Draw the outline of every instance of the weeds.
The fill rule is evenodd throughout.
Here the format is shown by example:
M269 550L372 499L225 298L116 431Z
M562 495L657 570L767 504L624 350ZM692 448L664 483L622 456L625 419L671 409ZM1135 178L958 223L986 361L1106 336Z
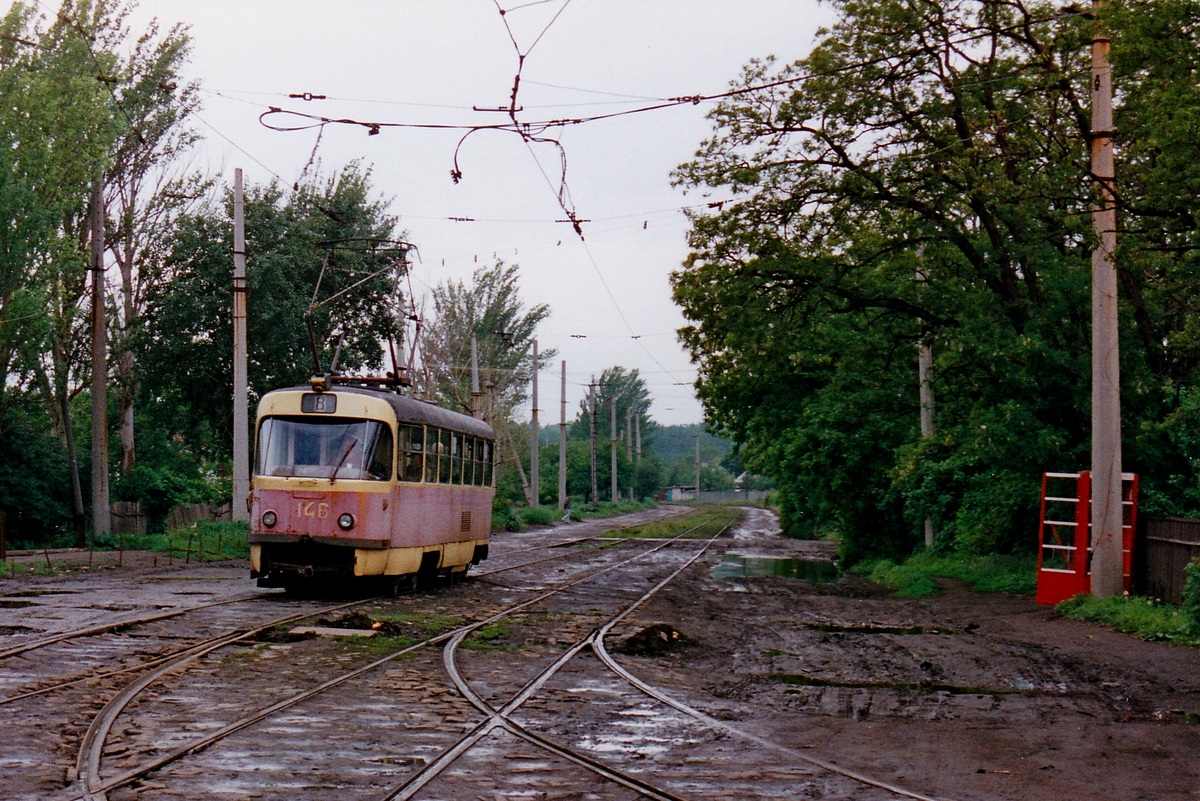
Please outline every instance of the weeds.
M248 542L249 526L247 522L221 522L199 521L188 528L179 531L141 535L125 535L122 546L127 550L146 550L164 553L170 559L179 558L188 561L215 561L231 559L245 559L249 557L249 546Z
M511 634L511 624L506 621L498 621L478 628L473 634L462 641L462 647L471 650L497 650L510 647L509 639Z
M1036 565L1032 557L997 555L976 556L962 555L936 556L920 552L899 564L886 560L860 563L851 570L893 590L900 597L921 597L940 593L937 577L962 581L978 591L1025 595L1034 593L1036 586Z
M1060 603L1055 608L1056 614L1069 618L1105 624L1119 631L1131 634L1148 641L1168 641L1195 647L1200 646L1200 636L1194 628L1194 622L1183 608L1144 597L1121 596L1102 599L1084 595L1079 595Z

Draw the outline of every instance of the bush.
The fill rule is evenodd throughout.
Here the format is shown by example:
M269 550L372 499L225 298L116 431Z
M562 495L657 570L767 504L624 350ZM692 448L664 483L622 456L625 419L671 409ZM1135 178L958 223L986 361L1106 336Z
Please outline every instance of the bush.
M1189 635L1200 640L1200 558L1192 560L1185 569L1186 576L1181 607L1185 620L1185 626Z
M545 506L539 506L522 509L517 513L521 521L524 525L538 526L550 525L561 518L561 514L556 508Z
M862 563L853 570L865 575L870 579L891 589L900 597L921 597L939 592L939 587L934 579L938 577L963 581L980 592L1002 592L1014 594L1033 594L1036 588L1036 567L1032 558L999 555L975 556L961 554L942 556L919 553L900 563L884 560Z
M1190 630L1191 621L1182 609L1173 605L1160 603L1148 598L1121 596L1106 598L1097 598L1086 595L1078 595L1055 606L1055 613L1061 616L1109 625L1118 631L1129 633L1148 641L1172 641L1189 645L1200 645L1200 639L1194 630Z

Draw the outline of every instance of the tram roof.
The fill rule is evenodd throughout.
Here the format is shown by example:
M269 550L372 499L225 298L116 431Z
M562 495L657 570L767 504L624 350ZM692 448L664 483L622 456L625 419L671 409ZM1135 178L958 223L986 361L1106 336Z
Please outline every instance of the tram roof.
M335 385L327 392L362 395L383 400L390 404L395 412L398 422L425 424L494 440L494 431L490 424L485 421L441 407L429 402L419 400L392 392L363 387ZM301 385L274 391L281 392L312 392L311 386Z

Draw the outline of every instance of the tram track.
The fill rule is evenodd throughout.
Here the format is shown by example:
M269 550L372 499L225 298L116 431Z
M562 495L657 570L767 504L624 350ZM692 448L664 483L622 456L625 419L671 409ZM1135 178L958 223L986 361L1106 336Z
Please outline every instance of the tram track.
M903 788L780 745L712 717L672 697L623 669L608 653L604 637L705 554L718 535L697 542L701 547L649 590L576 640L566 651L522 686L505 704L494 704L477 692L456 663L461 644L481 629L536 606L686 539L684 535L652 544L651 548L569 580L534 597L405 648L226 725L201 738L193 738L133 770L99 779L106 737L125 706L155 680L147 680L99 717L80 754L79 775L85 791L73 798L92 799L137 781L246 729L374 671L391 662L430 646L443 645L442 664L456 690L485 717L426 761L420 769L377 798L381 801L416 798L432 783L481 745L502 732L548 755L553 760L586 772L596 780L657 801L685 801L692 796L644 778L535 730L515 718L520 708L576 657L591 651L606 668L630 687L679 712L702 727L742 739L772 753L842 777L857 784L883 791L886 795L924 801L937 801L934 797Z
M472 631L500 618L496 617L464 629L449 640L444 651L443 662L447 673L456 687L476 708L488 717L437 759L396 789L381 797L378 801L407 801L496 728L503 728L521 739L597 774L602 778L657 801L685 801L682 797L662 789L633 775L613 768L575 749L560 744L533 732L512 719L513 714L572 659L586 649L594 647L602 629L594 629L575 643L560 657L526 684L507 704L498 710L483 698L464 677L455 660L459 646ZM608 625L614 624L642 605L654 594L702 556L713 541L729 528L736 516L704 543L701 549L631 606L611 618ZM681 539L681 535L655 547L652 551Z
M429 638L323 682L314 687L247 714L198 738L193 738L135 768L107 778L99 774L107 736L124 710L148 687L179 668L223 646L219 644L161 666L132 684L109 702L88 728L76 764L80 793L69 797L76 799L91 799L140 779L185 757L205 749L234 734L373 671L402 657L429 646L444 643L460 633L464 636L484 625L535 605L551 597L660 550L683 538L686 531L672 540L656 543L652 548L563 583L521 603L512 605L478 621Z

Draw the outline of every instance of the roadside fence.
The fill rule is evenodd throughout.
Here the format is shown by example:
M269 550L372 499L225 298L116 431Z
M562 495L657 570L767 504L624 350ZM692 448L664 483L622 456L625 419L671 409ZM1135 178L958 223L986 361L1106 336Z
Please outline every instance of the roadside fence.
M1160 599L1171 604L1181 604L1186 575L1185 568L1193 559L1200 558L1200 520L1196 519L1163 517L1159 518L1145 517L1139 529L1134 549L1135 559L1134 573L1136 594Z

